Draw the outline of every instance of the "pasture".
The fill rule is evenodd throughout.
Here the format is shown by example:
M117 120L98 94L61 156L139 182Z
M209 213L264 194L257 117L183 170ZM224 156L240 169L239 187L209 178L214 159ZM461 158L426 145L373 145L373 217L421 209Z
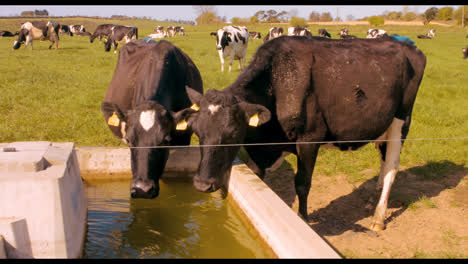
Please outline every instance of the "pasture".
M432 26L381 26L387 33L410 37L427 57L427 65L414 107L410 131L401 153L400 171L397 175L390 199L394 201L392 216L386 230L376 236L363 231L369 217L364 213L354 218L345 218L352 210L330 213L319 206L331 209L332 202L338 203L348 196L347 202L356 201L350 196L371 192L379 172L379 160L377 152L371 143L358 152L340 152L333 150L321 149L316 164L310 195L309 213L312 218L309 223L313 229L334 245L344 257L356 258L371 257L423 257L468 258L468 231L466 227L468 203L468 170L466 166L468 155L468 78L468 59L463 61L462 50L468 43L465 31L460 28ZM22 47L14 52L13 48L14 37L0 39L0 142L36 141L74 142L77 147L127 147L113 136L105 123L100 106L113 74L118 56L112 52L104 52L104 44L97 40L91 44L88 37L60 35L59 50L48 49L49 41L34 41L34 50ZM239 74L238 61L234 61L231 74L227 70L228 60L225 64L225 72L221 74L218 54L215 48L215 40L209 35L224 25L210 25L198 26L182 25L188 35L165 39L176 45L189 55L197 66L203 79L204 89L223 89L233 82ZM297 212L297 203L294 199L294 187L290 185L296 165L295 155L289 155L278 171L267 174L265 181ZM54 19L63 24L84 24L88 32L93 32L97 25L107 23L137 26L140 40L151 33L156 25L168 26L178 24L144 20L115 20L83 18ZM17 31L21 22L26 22L20 19L0 19L0 30ZM439 212L450 217L462 228L457 229L448 223L440 222L441 226L434 226ZM263 40L249 40L246 65L249 61ZM365 38L367 26L347 26L350 34ZM260 31L263 38L272 25L247 25L248 31ZM417 39L417 35L426 34L430 27L438 30L433 40ZM342 26L326 26L327 30L335 40ZM343 218L349 220L340 224L340 228L333 228L330 217L333 221ZM310 24L309 28L315 37L322 26ZM430 232L432 236L418 235L414 230ZM399 239L405 239L406 249L397 243ZM403 191L409 185L414 186L410 193ZM434 191L429 183L437 184L438 191ZM409 213L415 214L412 218L402 217ZM197 145L198 139L193 136L192 143ZM413 184L425 182L425 187ZM244 160L246 154L241 151L240 155ZM415 229L420 225L425 229ZM404 218L406 222L397 222ZM365 249L357 249L358 245ZM285 28L289 25L279 25ZM419 237L429 241L424 242Z

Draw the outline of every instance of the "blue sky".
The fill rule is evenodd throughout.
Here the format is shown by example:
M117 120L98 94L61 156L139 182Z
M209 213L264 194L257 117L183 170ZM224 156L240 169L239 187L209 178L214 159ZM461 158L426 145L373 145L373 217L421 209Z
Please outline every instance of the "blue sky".
M17 6L11 5L2 5L0 9L0 16L18 15L23 11L32 11L36 9L41 10L45 9L53 16L61 16L76 15L109 17L113 15L122 15L143 17L144 16L160 20L170 19L181 20L194 20L197 16L195 9L192 5L125 5L58 5L21 5ZM308 18L309 14L313 11L320 12L330 12L334 19L338 14L343 20L349 15L359 18L375 15L379 15L386 11L402 11L404 6L400 5L329 5L331 6L323 5L215 5L218 16L226 16L229 21L233 17L249 17L259 10L266 10L273 9L278 12L295 10L298 17ZM421 13L431 7L441 8L446 6L450 6L456 9L459 5L409 5L408 7L410 12L414 12Z

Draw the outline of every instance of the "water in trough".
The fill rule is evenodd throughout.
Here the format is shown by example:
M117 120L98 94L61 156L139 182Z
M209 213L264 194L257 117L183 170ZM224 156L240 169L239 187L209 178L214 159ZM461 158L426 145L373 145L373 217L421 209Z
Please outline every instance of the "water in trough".
M152 200L142 199L130 199L129 190L130 180L94 180L85 182L85 189L88 201L88 227L83 254L83 258L275 258L274 253L268 248L230 197L222 199L220 191L210 194L198 192L193 188L190 179L173 179L160 179L160 193L158 197Z

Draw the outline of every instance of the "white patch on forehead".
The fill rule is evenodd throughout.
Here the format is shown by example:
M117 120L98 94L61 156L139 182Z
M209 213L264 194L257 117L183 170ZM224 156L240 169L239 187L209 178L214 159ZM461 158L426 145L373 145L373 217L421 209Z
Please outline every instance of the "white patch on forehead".
M155 111L153 110L148 110L150 111L145 111L141 112L139 120L142 127L147 131L154 125L155 121Z
M213 114L218 111L218 109L222 106L218 105L214 105L210 104L208 107L209 111L210 109L211 114Z

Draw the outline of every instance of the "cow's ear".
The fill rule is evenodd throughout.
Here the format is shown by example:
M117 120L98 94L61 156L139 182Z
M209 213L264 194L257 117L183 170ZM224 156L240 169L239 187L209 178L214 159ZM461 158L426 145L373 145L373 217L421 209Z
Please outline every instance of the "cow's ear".
M193 107L193 104L191 108L187 108L177 112L171 112L173 118L176 125L176 130L182 131L187 130L192 128L193 120L195 115L198 111L198 109Z
M114 127L120 126L122 121L126 123L126 117L125 115L116 104L111 103L107 102L103 102L101 105L101 111L103 112L106 121L109 126L116 126Z
M265 107L261 105L257 104L252 104L245 102L241 102L239 105L244 111L246 119L249 125L249 126L256 127L261 125L269 121L271 117L271 112Z
M186 85L185 87L189 98L192 103L198 105L196 106L191 105L193 106L191 107L195 107L195 108L200 106L200 102L203 96L203 94L197 91Z
M211 32L210 35L211 36L216 36L216 33L215 32Z

